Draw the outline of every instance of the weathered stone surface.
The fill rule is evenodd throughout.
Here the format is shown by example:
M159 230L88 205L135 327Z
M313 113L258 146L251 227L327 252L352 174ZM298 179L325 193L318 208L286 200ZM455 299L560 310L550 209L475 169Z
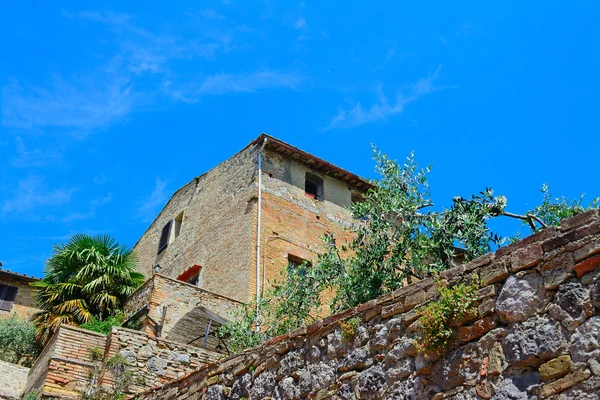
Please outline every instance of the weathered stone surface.
M372 364L372 359L370 359L366 349L364 348L357 348L359 349L354 349L342 360L338 369L340 371L346 371L350 370L363 369L371 364Z
M502 261L498 261L491 264L483 268L480 273L480 279L483 286L486 286L495 283L500 282L506 278L509 274L508 269L506 263Z
M563 336L560 325L552 322L544 317L535 317L515 325L513 330L504 340L502 345L506 360L510 364L516 366L537 366L545 361L557 356L560 351L563 347Z
M380 366L374 366L362 372L358 376L358 389L360 393L362 399L379 399L378 391L384 386L385 382L385 374Z
M572 268L575 263L574 257L572 252L566 252L561 254L542 264L540 268L544 281L544 285L546 289L555 289L562 283L572 277Z
M540 391L540 397L545 398L549 396L554 394L559 393L573 386L578 383L583 381L591 376L591 372L588 370L578 370L564 377L553 382L543 385Z
M304 353L303 349L291 351L284 356L281 360L279 364L278 376L297 376L297 372L304 367Z
M510 255L511 269L514 273L531 267L537 264L541 261L543 257L543 253L542 248L540 243L534 243L526 247L517 249Z
M270 371L265 371L256 377L249 391L250 397L251 400L258 399L262 399L266 397L270 397L275 389L276 383L275 374Z
M206 393L204 398L207 400L225 400L225 394L224 396L223 386L219 385L214 385L209 388L208 389Z
M147 365L148 370L152 373L156 375L161 376L165 375L167 366L168 364L167 360L164 359L159 357L153 357L148 360Z
M249 371L238 378L232 385L231 390L230 397L234 400L238 400L245 397L249 397L249 389L252 385L252 375Z
M335 369L322 362L321 363L310 365L300 372L299 385L301 396L304 396L310 393L315 392L328 387L335 381L336 374Z
M119 352L120 356L122 357L130 363L135 363L137 358L135 352L125 349Z
M591 297L593 305L597 308L600 309L600 279L599 279L592 285L591 292Z
M385 360L387 364L393 364L397 362L401 359L407 356L413 356L416 352L416 348L413 341L409 338L403 336L398 343L394 345L394 346L391 350L387 352Z
M559 309L553 307L549 307L549 312L552 317L556 319L562 320L563 325L568 329L572 329L581 324L585 319L593 314L593 307L590 299L589 292L578 280L572 280L563 284L555 296L554 302Z
M583 363L592 358L600 358L600 316L594 316L579 326L571 337L570 344L570 351L573 362Z
M371 339L370 345L373 352L379 352L387 347L388 341L388 337L389 331L386 325L376 327L377 330L375 334Z
M562 355L543 364L539 367L540 377L542 381L547 382L563 376L568 372L571 366L571 357L568 355Z
M458 333L458 337L459 341L463 342L468 342L480 337L492 329L495 328L496 324L494 318L487 317L477 321L469 326L464 326L459 328Z
M487 374L490 375L500 375L503 370L503 364L504 356L502 347L501 343L495 343L490 351L488 359Z
M526 392L522 391L515 385L511 379L505 379L494 395L490 400L525 400L530 399Z
M496 302L496 310L504 321L509 322L520 322L537 313L542 308L545 294L545 289L542 283L542 277L537 273L531 273L520 279L514 276L510 276L506 281L500 293Z
M399 361L391 368L386 371L385 376L388 381L394 381L405 378L411 375L415 370L415 363L412 358L408 357L403 359Z
M576 273L578 278L580 278L584 275L593 271L594 271L600 267L600 256L595 256L578 263L573 268Z
M294 378L288 377L281 380L278 384L275 393L274 398L284 400L291 400L299 398L299 391L294 382Z
M432 377L433 383L443 391L450 390L462 384L466 381L479 378L480 364L483 358L478 347L474 342L469 344L447 353L442 360L440 360L439 365L434 372Z

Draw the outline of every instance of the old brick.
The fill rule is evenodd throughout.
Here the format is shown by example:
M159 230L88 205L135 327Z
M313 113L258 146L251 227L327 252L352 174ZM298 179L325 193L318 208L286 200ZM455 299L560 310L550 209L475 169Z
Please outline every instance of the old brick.
M535 243L526 247L517 249L510 255L511 270L514 272L520 271L531 267L536 265L542 260L543 254L542 248L540 243Z
M389 305L382 308L381 316L385 319L389 318L392 316L405 311L404 306L402 303L396 303Z
M417 305L421 304L425 299L425 292L422 290L420 290L416 292L406 296L404 302L404 309L408 311Z
M587 244L580 248L574 251L574 257L576 261L579 261L583 259L600 251L600 239L597 240Z
M483 317L492 314L495 310L496 300L491 298L489 298L485 300L478 306L478 315L479 317Z
M465 273L473 272L473 271L491 263L495 258L496 257L494 253L489 253L469 262L466 264L464 266Z
M596 256L585 260L575 265L573 268L576 273L578 278L580 278L584 275L597 269L600 265L600 256Z
M560 229L563 233L564 232L572 229L589 223L594 221L598 219L599 212L598 209L593 209L588 211L581 213L570 218L561 220Z
M484 286L503 281L509 274L507 267L505 262L495 262L481 269L479 276L482 284Z
M540 397L543 399L555 394L557 394L573 386L578 383L583 381L587 379L591 376L591 372L586 369L584 370L580 369L562 378L550 383L546 384L541 387L540 393Z
M569 371L571 364L571 359L570 355L563 355L542 364L539 368L540 377L542 381L547 382L566 375Z
M480 337L492 329L496 326L495 320L489 317L484 318L479 320L469 326L464 326L459 328L458 333L458 338L462 343L467 342Z

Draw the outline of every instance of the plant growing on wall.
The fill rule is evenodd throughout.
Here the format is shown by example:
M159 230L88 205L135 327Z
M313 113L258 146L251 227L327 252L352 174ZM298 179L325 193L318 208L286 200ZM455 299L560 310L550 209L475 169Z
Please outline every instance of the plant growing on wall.
M439 297L419 310L420 317L421 333L420 337L416 342L417 350L422 353L429 351L437 353L441 353L447 348L456 331L451 327L451 320L456 322L476 316L477 310L475 306L477 297L478 283L475 281L471 283L462 283L449 287L441 287L439 291Z
M52 254L46 263L45 275L42 280L31 284L37 289L36 295L38 304L42 311L34 315L33 320L38 329L38 338L45 343L62 322L78 326L89 321L94 317L101 321L118 314L122 311L123 302L143 281L143 276L134 271L136 259L131 250L118 244L111 236L90 236L83 233L74 236L65 244L55 245Z

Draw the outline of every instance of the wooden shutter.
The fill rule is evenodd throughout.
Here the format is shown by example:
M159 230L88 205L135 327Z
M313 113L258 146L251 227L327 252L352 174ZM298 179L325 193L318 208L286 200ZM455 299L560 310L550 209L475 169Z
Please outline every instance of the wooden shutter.
M0 284L0 310L7 311L11 311L18 289L17 287L5 285Z
M163 228L159 242L159 246L157 252L161 252L163 249L167 247L169 240L170 232L172 223L171 219Z

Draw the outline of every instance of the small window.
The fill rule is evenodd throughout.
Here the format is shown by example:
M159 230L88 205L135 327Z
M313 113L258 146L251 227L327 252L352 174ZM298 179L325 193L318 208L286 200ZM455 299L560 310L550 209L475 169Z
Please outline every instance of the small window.
M169 242L169 238L171 230L172 223L172 219L164 226L162 230L158 248L157 252L159 253L164 249L166 248Z
M319 201L323 201L323 182L322 178L310 173L306 173L305 180L305 194L309 197Z
M196 275L188 281L188 283L194 286L198 286L199 279L199 275Z
M183 220L184 212L182 211L174 220L174 235L176 239L178 237L180 233Z
M298 275L302 276L306 274L306 269L311 267L312 263L309 261L293 255L288 253L288 274L294 270Z
M12 286L0 284L0 310L7 311L11 311L17 294L18 288Z

